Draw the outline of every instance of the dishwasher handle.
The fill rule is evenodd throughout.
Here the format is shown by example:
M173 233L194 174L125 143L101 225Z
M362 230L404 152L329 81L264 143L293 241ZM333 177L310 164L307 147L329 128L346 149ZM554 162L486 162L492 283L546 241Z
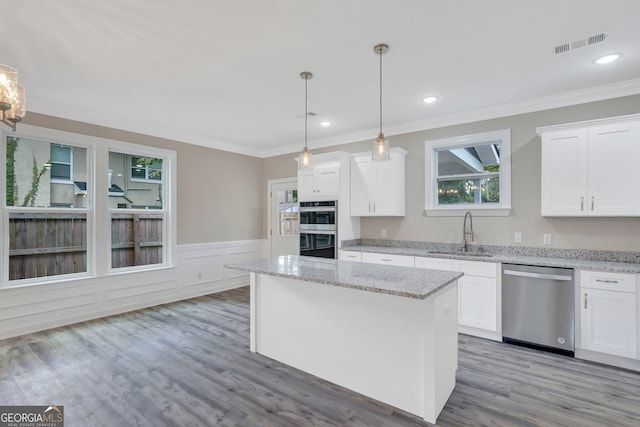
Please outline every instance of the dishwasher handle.
M572 281L573 277L571 275L567 275L549 274L520 271L505 269L503 272L504 275L508 275L515 276L525 277L537 279L544 279L564 281Z

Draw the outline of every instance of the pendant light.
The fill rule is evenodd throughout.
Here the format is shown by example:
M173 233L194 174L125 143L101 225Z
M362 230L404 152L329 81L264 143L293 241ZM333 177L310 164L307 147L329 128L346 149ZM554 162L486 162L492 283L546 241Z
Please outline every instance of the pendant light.
M307 136L308 132L307 128L308 122L308 80L312 78L313 74L307 71L300 73L300 77L305 80L305 115L304 119L305 121L304 148L300 155L300 158L298 164L298 170L313 170L312 158L312 154L308 151L307 140Z
M379 75L380 79L379 86L379 102L380 120L379 133L377 137L373 142L372 160L390 160L388 141L382 132L382 86L383 88L382 79L382 55L388 51L389 46L385 44L379 44L374 47L374 52L379 55Z

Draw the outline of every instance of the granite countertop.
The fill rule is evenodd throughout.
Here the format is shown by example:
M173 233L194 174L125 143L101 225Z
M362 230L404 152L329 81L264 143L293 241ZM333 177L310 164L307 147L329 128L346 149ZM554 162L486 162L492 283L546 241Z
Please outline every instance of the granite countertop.
M383 265L292 255L283 256L225 265L225 268L296 279L330 285L417 299L424 299L461 277L463 273L438 270L418 269L406 267Z
M567 251L567 256L543 256L519 254L482 252L472 252L468 254L455 250L449 253L444 250L439 250L430 248L364 245L342 246L340 250L401 255L464 260L531 265L554 267L572 268L581 270L606 271L625 273L640 273L640 263L589 259L580 258L579 251ZM561 250L557 254L563 254Z

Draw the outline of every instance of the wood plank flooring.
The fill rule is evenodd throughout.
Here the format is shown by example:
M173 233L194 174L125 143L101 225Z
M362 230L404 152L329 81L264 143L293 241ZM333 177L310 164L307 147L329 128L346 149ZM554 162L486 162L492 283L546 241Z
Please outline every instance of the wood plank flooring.
M0 341L0 405L65 405L65 426L248 426L332 426L359 427L424 426L428 424L416 417L248 351L249 333L249 298L248 287L199 298ZM640 426L640 373L633 372L461 335L457 386L438 420L438 426Z

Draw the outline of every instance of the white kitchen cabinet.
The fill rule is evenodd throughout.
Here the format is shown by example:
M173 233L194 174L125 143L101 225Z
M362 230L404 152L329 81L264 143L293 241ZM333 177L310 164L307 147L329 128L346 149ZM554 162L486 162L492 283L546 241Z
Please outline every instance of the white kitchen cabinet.
M340 249L339 252L339 259L342 260L360 262L362 261L362 252L344 250Z
M538 129L542 139L541 158L541 211L543 216L597 216L604 217L627 216L640 216L640 198L636 197L637 161L640 156L640 114L623 117L542 128Z
M635 359L638 355L637 348L637 325L636 276L632 274L625 274L605 272L581 271L580 276L580 289L579 300L581 317L580 321L581 345L582 349Z
M362 262L402 266L410 267L414 267L414 256L399 255L393 254L384 254L378 253L362 252Z
M405 161L406 151L399 148L391 148L389 161L372 161L371 152L357 154L352 157L350 174L351 212L351 216L405 216Z
M458 323L460 332L492 339L501 339L498 332L498 281L497 276L498 268L497 263L425 257L415 257L415 268L437 269L451 271L460 271L465 274L458 281Z
M498 317L497 304L497 263L470 261L453 261L453 270L465 273L458 281L459 292L458 297L458 321L459 325L493 332L497 332L497 321Z
M298 197L300 201L313 201L336 200L340 192L340 166L317 166L309 171L298 171Z

